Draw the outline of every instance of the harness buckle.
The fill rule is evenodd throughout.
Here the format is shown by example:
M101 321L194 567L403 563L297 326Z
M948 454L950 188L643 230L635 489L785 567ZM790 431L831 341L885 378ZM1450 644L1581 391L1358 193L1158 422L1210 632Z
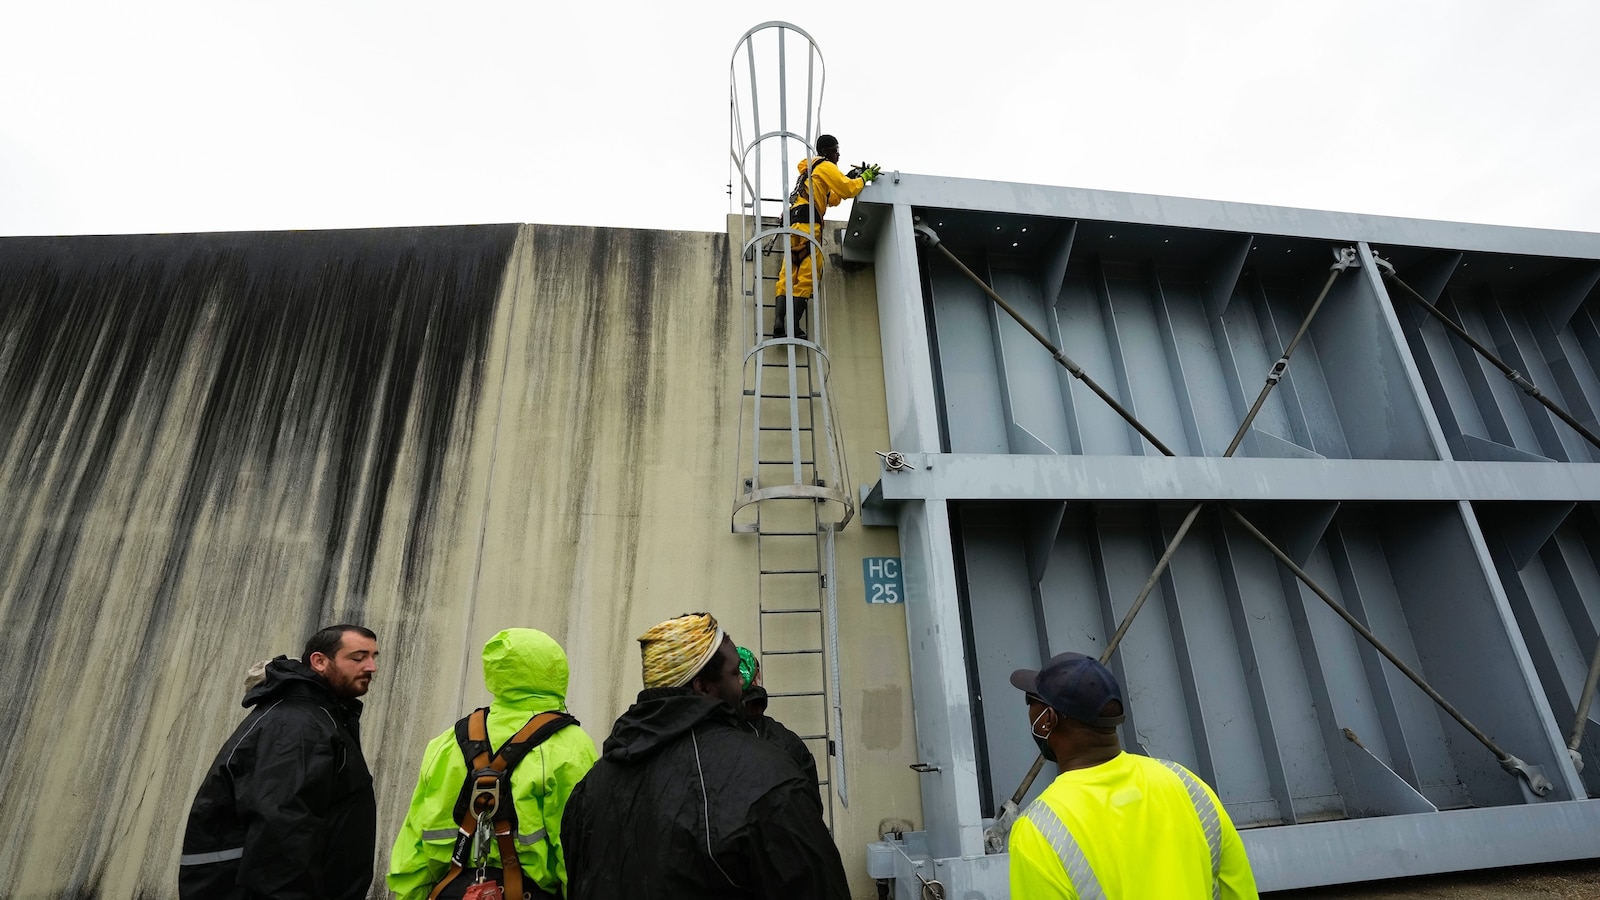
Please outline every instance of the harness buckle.
M492 768L484 768L473 772L474 786L470 799L472 811L482 817L486 815L492 820L498 810L502 773Z

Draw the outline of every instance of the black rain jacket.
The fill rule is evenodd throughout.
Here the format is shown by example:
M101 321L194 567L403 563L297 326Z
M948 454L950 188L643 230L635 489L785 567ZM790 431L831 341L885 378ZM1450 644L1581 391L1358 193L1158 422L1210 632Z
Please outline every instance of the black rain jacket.
M744 701L747 711L746 726L757 735L770 743L783 752L796 763L802 773L818 791L818 802L821 803L820 785L815 757L805 743L796 733L765 713L768 703L768 694L764 687L758 685L747 688L744 692Z
M730 705L684 688L646 689L616 723L600 760L571 794L562 823L569 879L569 900L666 900L673 898L758 898L774 900L848 900L849 891L840 855L825 826L816 788L784 753L750 732Z
M253 708L219 752L203 780L190 811L179 868L179 895L184 900L255 900L357 900L365 897L373 877L377 815L372 780L359 743L360 701L337 699L324 681L302 662L279 656L267 665L264 681L248 690L242 705Z

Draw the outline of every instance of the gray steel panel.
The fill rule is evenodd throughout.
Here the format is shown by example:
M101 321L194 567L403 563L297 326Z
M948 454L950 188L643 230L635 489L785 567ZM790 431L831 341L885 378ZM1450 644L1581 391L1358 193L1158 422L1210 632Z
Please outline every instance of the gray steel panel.
M1589 538L1596 529L1590 509L1568 519L1518 572L1503 552L1495 557L1505 589L1555 721L1563 737L1571 730L1576 706L1600 625L1600 577ZM1591 733L1585 731L1583 783L1591 793L1600 793L1600 758L1596 758ZM1480 522L1485 521L1486 510L1477 509Z
M1152 594L1149 605L1127 634L1109 664L1122 682L1129 720L1123 729L1124 746L1142 745L1153 755L1193 764L1199 757L1195 744L1195 723L1178 687L1182 677L1176 661L1170 623L1160 612L1161 595ZM1098 577L1102 580L1106 627L1109 632L1124 616L1158 558L1151 550L1145 511L1123 507L1097 507L1092 535L1098 555ZM1067 598L1048 598L1053 602L1062 602Z
M1114 623L1108 628L1098 606L1090 536L1092 532L1085 508L1071 509L1051 550L1050 563L1039 586L1041 615L1043 622L1042 644L1053 653L1076 648L1081 652L1097 654L1114 629Z
M1197 745L1203 745L1206 754L1195 759L1202 774L1231 810L1243 810L1250 821L1276 818L1279 811L1272 787L1247 675L1242 660L1245 655L1236 636L1219 565L1208 533L1212 527L1202 519L1194 527L1171 561L1169 581L1161 585L1166 615L1171 625L1182 678L1178 687L1192 692L1190 720L1196 723ZM1156 553L1162 552L1181 520L1175 508L1164 520Z
M1387 765L1354 740L1345 740L1341 745L1345 761L1350 770L1351 795L1348 799L1348 807L1353 814L1363 817L1394 815L1438 811L1438 807Z
M1551 383L1565 400L1565 406L1574 417L1590 426L1592 431L1597 418L1596 410L1600 408L1600 379L1571 326L1547 338L1543 350L1551 372ZM1572 459L1588 462L1600 461L1600 451L1578 438ZM1563 434L1571 436L1566 440L1577 439L1578 435L1563 426Z
M1256 696L1255 711L1259 720L1270 719L1270 728L1261 727L1264 736L1270 732L1271 744L1264 748L1269 777L1283 781L1276 787L1281 817L1296 822L1303 814L1311 818L1342 812L1310 685L1307 679L1307 661L1301 654L1297 626L1282 588L1280 569L1259 545L1236 529L1220 528L1213 530L1213 543L1226 576L1238 582L1233 614L1236 635L1240 635L1247 677ZM1280 760L1274 765L1272 753Z
M1432 701L1364 640L1356 645L1383 735L1360 732L1363 744L1401 777L1428 796L1436 807L1462 806L1466 799L1449 757L1441 724ZM1396 588L1388 557L1410 554L1405 535L1390 535L1385 520L1392 513L1386 509L1356 512L1342 516L1343 522L1330 531L1327 541L1341 565L1340 581L1347 607L1411 667L1422 670L1406 614L1406 600ZM1434 564L1472 568L1476 561L1467 553L1461 559L1433 559Z
M940 371L951 449L957 452L1010 453L993 336L990 301L971 281L953 268L937 266L928 274L937 334Z
M1179 373L1177 386L1186 409L1186 434L1192 419L1193 434L1188 435L1188 443L1196 455L1221 456L1248 406L1237 408L1232 399L1239 388L1221 362L1222 349L1216 345L1217 332L1206 315L1204 297L1207 287L1204 283L1179 276L1161 278L1158 287L1163 304L1167 334L1162 337L1168 344L1172 370Z
M1009 673L1018 668L1038 668L1042 663L1035 621L1032 587L1027 581L1022 538L1014 529L971 524L963 517L962 541L967 573L967 590L974 622L971 658L978 672L977 694L981 701L981 716L989 767L991 811L1010 798L1039 753L1029 735L1030 727L1022 694L1009 684ZM1025 799L1032 800L1049 782L1049 777L1038 778Z
M1308 449L1323 457L1349 458L1351 454L1331 398L1326 376L1316 358L1314 330L1297 353L1295 363L1287 370L1281 383L1268 400L1281 409L1286 429L1278 432L1259 420L1256 429ZM1318 288L1277 280L1269 284L1260 276L1249 280L1250 298L1260 336L1263 365L1259 371L1245 373L1244 394L1248 399L1256 396L1273 364L1279 358L1303 320L1314 294L1299 300L1297 289L1314 292Z
M1498 581L1486 575L1493 572L1489 554L1467 504L1459 504L1461 515L1438 516L1421 509L1404 525L1396 516L1396 535L1403 528L1409 532L1406 553L1388 552L1396 586L1407 599L1407 610L1419 658L1428 674L1465 714L1509 752L1542 769L1555 787L1545 802L1584 796L1542 691ZM1459 777L1466 783L1475 805L1521 802L1519 783L1505 776L1494 759L1452 721L1443 722ZM1439 564L1470 555L1481 561L1477 566Z
M1121 364L1118 381L1128 386L1126 405L1178 455L1190 455L1195 452L1189 445L1178 398L1181 382L1171 368L1159 320L1160 312L1155 303L1149 278L1134 265L1102 262L1098 269L1101 288L1109 310L1116 323L1114 351ZM1148 455L1159 452L1141 440L1141 451Z
M1014 453L1070 453L1072 448L1058 373L1061 368L1036 341L1012 319L984 297L995 339L996 351L1001 363L1006 409L1010 417L1010 434ZM1053 307L1042 300L1035 277L1005 270L991 270L992 285L1030 321L1041 327L1053 316Z
M1236 501L1328 590L1508 751L1540 769L1556 789L1539 799L1239 528L1208 511L1179 551L1111 663L1129 692L1124 744L1183 761L1210 779L1240 824L1300 823L1246 831L1263 890L1541 859L1549 845L1523 835L1561 825L1585 790L1561 743L1598 615L1589 597L1600 596L1600 532L1587 505L1556 529L1569 505L1600 502L1600 456L1408 301L1397 299L1366 253L1375 241L1404 277L1586 422L1600 409L1600 329L1586 300L1600 280L1600 236L1437 223L901 175L855 205L862 225L845 254L900 237L884 200L929 209L947 247L983 263L998 291L1181 455L1165 459L991 307L984 332L940 309L938 326L952 411L986 390L1003 421L1004 453L907 453L914 470L882 474L883 502L908 507L976 500L984 517L963 518L973 599L972 638L981 691L1020 655L1103 646L1191 502ZM1358 246L1363 264L1335 278L1327 300L1234 460L1198 456L1220 453L1328 276L1329 246ZM1020 769L1032 752L1021 710L986 706L984 760L997 769ZM1066 507L1053 547L1035 521L1041 500ZM1584 806L1587 848L1561 843L1550 859L1594 854L1595 807ZM1005 794L1015 773L994 774L993 795ZM1508 823L1522 830L1508 843L1490 829Z
M1097 379L1106 390L1126 405L1131 400L1114 379L1113 350L1115 322L1104 307L1100 294L1087 273L1069 271L1055 306L1061 341L1059 345L1068 355L1087 370L1104 374ZM1071 394L1083 454L1116 454L1139 453L1143 440L1105 404L1080 382L1073 380Z
M1358 269L1341 274L1311 331L1319 371L1324 372L1340 426L1353 457L1394 459L1436 459L1439 455L1421 414L1421 405L1400 358L1401 346L1385 314L1380 297ZM1298 360L1292 370L1301 369Z

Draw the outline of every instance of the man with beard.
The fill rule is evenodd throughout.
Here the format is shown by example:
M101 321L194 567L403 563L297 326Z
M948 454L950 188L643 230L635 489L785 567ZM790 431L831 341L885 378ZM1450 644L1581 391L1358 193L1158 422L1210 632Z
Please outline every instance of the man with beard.
M279 898L286 900L355 900L365 897L372 879L376 831L374 790L358 739L361 701L375 672L378 652L375 633L363 627L346 624L324 628L308 639L302 661L280 656L266 664L262 680L249 686L242 704L252 710L222 747L204 779L191 807L180 860L179 893L184 900Z
M839 853L823 822L816 789L785 754L746 729L742 721L742 690L737 649L711 615L698 613L667 620L641 635L645 690L616 723L599 760L569 798L563 821L570 900L769 897L844 900L850 895Z

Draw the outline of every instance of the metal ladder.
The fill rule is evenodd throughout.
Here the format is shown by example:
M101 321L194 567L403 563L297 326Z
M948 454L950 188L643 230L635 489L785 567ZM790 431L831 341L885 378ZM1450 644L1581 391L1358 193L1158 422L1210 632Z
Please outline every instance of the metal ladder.
M757 537L758 617L758 649L769 694L771 716L797 732L817 760L827 822L832 827L834 794L849 803L838 745L843 720L838 700L837 647L833 560L834 525L821 517L823 502L811 497L770 497L756 504L754 530ZM815 470L817 428L812 428L822 397L814 382L807 354L796 354L794 394L772 392L758 399L794 401L795 416L790 423L762 426L762 434L780 438L776 443L789 452L769 452L756 461L759 468L775 470L773 480L812 484L825 480ZM761 364L771 374L788 375L788 360ZM799 454L792 453L795 441L781 439L799 436Z
M833 824L834 797L847 806L842 754L833 537L854 516L855 504L828 390L827 322L822 277L814 284L806 326L810 339L772 337L775 287L792 238L809 240L817 261L824 259L820 221L809 235L789 220L788 192L799 162L811 156L818 131L823 71L820 53L809 35L789 23L769 22L747 31L736 47L730 68L731 194L738 195L738 299L743 308L744 347L739 446L731 530L757 536L758 647L771 715L804 739L817 763L828 826ZM801 323L789 316L790 336Z

